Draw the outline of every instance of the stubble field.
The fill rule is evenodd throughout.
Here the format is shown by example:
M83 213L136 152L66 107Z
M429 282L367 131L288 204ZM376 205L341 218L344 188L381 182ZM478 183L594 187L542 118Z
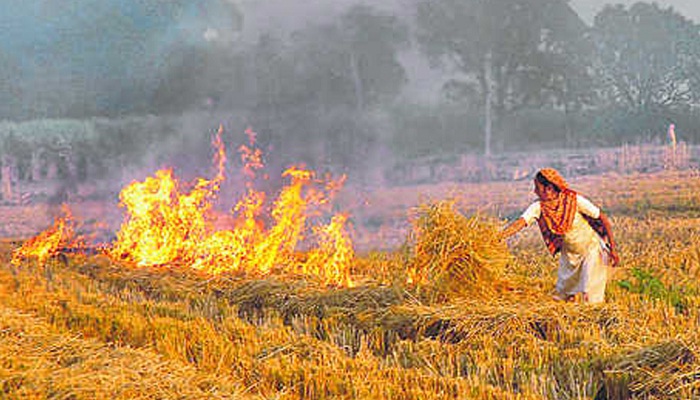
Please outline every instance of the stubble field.
M496 232L533 200L531 181L466 185L446 184L341 193L337 200L353 224L354 254L345 260L352 285L330 284L307 270L288 269L279 262L262 274L249 269L214 275L177 262L145 267L99 253L58 251L44 260L29 257L10 262L29 233L42 230L57 211L42 205L2 208L3 239L0 250L0 398L99 398L412 399L537 399L700 398L700 176L692 170L644 175L610 175L571 179L570 184L611 214L623 263L611 272L604 304L560 303L551 300L558 262L547 254L534 226L505 244ZM99 229L112 230L115 221L102 221L105 204L87 203L73 209L76 216ZM302 265L312 256L298 250L283 260Z

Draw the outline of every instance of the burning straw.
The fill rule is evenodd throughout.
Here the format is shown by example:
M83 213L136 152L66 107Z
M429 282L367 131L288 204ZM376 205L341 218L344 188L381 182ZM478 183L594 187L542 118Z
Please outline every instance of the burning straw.
M43 264L47 259L58 254L62 248L70 246L79 246L79 242L74 238L75 226L75 222L71 212L68 206L64 204L62 207L63 216L55 220L53 225L38 235L24 242L22 246L14 251L11 263L16 266L20 265L23 260L34 258L38 260L39 264Z
M211 179L200 178L190 183L181 182L171 169L161 169L143 181L134 181L120 191L120 206L125 209L125 218L112 243L99 245L105 254L117 263L144 268L169 268L183 266L212 275L227 273L261 277L276 273L313 278L328 286L349 287L355 285L350 275L350 267L354 259L354 252L347 228L348 215L336 214L324 223L331 212L330 203L345 179L318 178L314 172L293 165L281 175L290 181L280 192L273 204L265 205L266 194L253 189L252 180L246 183L247 193L235 205L226 219L235 221L224 228L216 224L220 213L215 210L215 203L225 178L226 151L222 140L223 126L214 138L216 176ZM56 221L51 228L26 242L16 253L13 262L16 266L24 259L37 259L40 264L63 251L70 252L79 247L72 239L75 230L67 206L66 217ZM242 159L245 163L244 173L248 179L255 179L255 170L262 168L260 150L241 146ZM309 248L307 258L297 256L302 246ZM252 139L254 132L246 131Z
M423 204L416 209L412 220L413 228L408 240L411 253L407 279L408 283L426 289L434 294L437 300L443 300L453 294L491 294L498 290L506 266L510 259L510 254L499 233L496 223L477 215L467 217L455 210L454 201L444 201L433 204Z

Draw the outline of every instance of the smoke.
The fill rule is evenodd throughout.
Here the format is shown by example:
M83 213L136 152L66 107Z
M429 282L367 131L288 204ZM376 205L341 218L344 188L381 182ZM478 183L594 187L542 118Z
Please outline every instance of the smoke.
M98 115L118 115L143 112L162 79L174 67L172 63L185 49L203 45L210 41L230 42L241 22L241 17L229 3L217 0L194 2L179 0L166 2L153 0L149 1L89 0L78 3L61 4L44 0L31 2L7 2L0 18L0 39L4 43L0 63L0 80L4 93L11 93L0 106L0 117L8 119L31 119L53 117L86 117Z
M6 2L0 18L0 39L4 45L0 57L0 119L22 120L60 117L82 119L95 117L124 118L133 115L154 115L161 116L204 113L205 117L198 117L176 127L169 127L171 138L145 131L139 134L158 136L158 145L143 161L143 165L160 164L163 154L180 154L175 162L193 167L192 174L201 171L203 167L193 165L190 139L217 126L222 115L228 113L242 131L250 122L283 157L291 158L311 149L325 133L321 129L334 130L349 135L359 131L368 138L367 129L335 129L333 120L320 124L295 119L309 118L310 112L291 110L304 102L288 95L288 104L263 109L247 94L265 91L253 85L269 84L273 92L275 83L253 78L254 74L264 75L264 68L283 68L275 63L294 44L291 34L296 31L333 22L351 6L362 3L411 24L417 0L390 0L375 2L367 0L301 1L279 0L204 0L196 2L184 0L90 0L67 4L47 0ZM398 56L408 78L401 100L413 103L436 104L449 74L432 68L413 45ZM249 62L254 56L253 51L264 35L278 37L282 43L276 48L271 46L272 60ZM587 19L603 5L603 0L572 0L571 5ZM688 0L677 0L672 3L692 18L699 7ZM378 124L374 128L385 141L390 135L391 123ZM291 149L285 140L295 134L307 141ZM353 151L358 146L342 145L340 153ZM328 114L322 109L317 120L329 121ZM315 155L328 157L329 151L321 149ZM337 121L351 120L356 116L349 114ZM387 160L382 149L377 162ZM376 116L369 116L365 122L376 122ZM295 77L293 70L282 77ZM297 85L310 85L314 82L301 82ZM378 164L371 169L384 167Z

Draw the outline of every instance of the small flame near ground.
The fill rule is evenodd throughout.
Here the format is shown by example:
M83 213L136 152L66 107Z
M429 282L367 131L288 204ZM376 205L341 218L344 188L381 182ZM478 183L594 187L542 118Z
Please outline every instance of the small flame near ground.
M171 169L161 169L143 181L134 182L122 189L120 196L120 207L125 210L125 217L112 244L101 245L104 253L115 261L140 267L183 265L209 274L242 273L257 276L264 276L274 272L312 276L327 285L353 287L350 270L354 257L353 245L347 230L348 215L335 214L327 224L309 226L312 221L316 221L329 207L335 193L342 187L345 177L336 180L316 178L315 173L298 166L291 167L281 175L289 181L269 207L265 192L255 190L254 184L258 171L263 168L262 153L255 145L255 133L251 128L246 130L250 145L239 147L246 184L246 192L230 211L231 226L224 230L216 227L218 216L213 207L225 177L226 153L222 138L223 130L221 125L212 142L215 151L214 162L216 173L213 179L198 178L194 183L186 184L179 181ZM18 265L22 259L35 258L42 263L64 249L84 245L75 241L75 225L69 208L64 205L64 216L56 220L50 228L24 243L13 255L13 264ZM301 243L312 243L302 255L297 249Z
M36 259L39 263L43 263L51 257L57 255L63 247L79 247L84 244L81 240L75 238L75 221L69 207L64 203L61 208L61 216L54 221L51 227L42 232L38 235L24 242L22 246L13 252L11 263L16 266L20 266L22 259Z

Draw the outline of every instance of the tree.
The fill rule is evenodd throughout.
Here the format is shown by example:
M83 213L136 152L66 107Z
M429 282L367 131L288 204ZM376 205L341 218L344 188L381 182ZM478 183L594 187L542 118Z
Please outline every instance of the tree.
M384 100L391 99L399 93L406 81L406 74L397 57L399 50L408 43L407 29L396 17L380 14L369 6L359 5L352 7L342 15L336 23L311 27L295 33L294 38L299 47L297 67L316 93L320 105L349 105L360 111L368 106Z
M697 102L700 94L698 83L700 75L700 27L676 12L671 8L661 8L655 3L638 2L628 8L621 5L607 6L595 16L593 28L597 55L598 73L604 84L603 93L609 103L635 114L656 113L685 107Z
M19 94L22 98L0 108L0 112L11 113L13 118L68 117L80 118L99 115L141 114L152 112L151 101L160 84L165 84L163 76L187 79L181 72L188 68L179 68L193 48L199 48L226 40L231 43L232 32L241 27L242 17L234 3L227 0L202 0L194 2L185 0L84 0L77 3L67 4L49 1L33 2L10 2L0 17L0 39L5 45L0 53L1 78L11 77L11 86L0 81L0 88ZM50 15L50 23L36 23L44 20ZM178 92L181 97L188 97L188 92Z
M181 11L180 22L181 28L164 36L177 38L176 42L164 48L162 57L158 61L156 84L145 97L150 103L145 109L151 112L181 112L186 109L201 108L231 107L237 100L236 96L244 98L240 91L245 80L243 76L245 63L242 58L243 46L236 46L236 34L242 29L244 17L233 2L222 0L206 0L198 3L191 3Z
M567 65L547 65L549 47L544 45L545 38L558 38L562 24L549 16L557 14L557 10L570 9L564 0L514 0L506 2L491 0L439 0L419 2L417 16L418 40L427 55L437 61L446 61L454 65L464 78L453 81L451 85L466 87L464 92L477 94L484 111L484 150L487 156L491 154L492 126L494 122L498 124L506 114L523 107L538 106L553 95L553 75ZM581 23L575 13L558 12L566 18L564 26L569 23Z
M549 13L546 17L551 28L543 30L541 49L541 56L535 59L542 78L539 82L545 93L549 91L554 106L563 108L565 119L566 142L570 143L573 137L573 117L578 114L587 106L593 106L597 100L597 82L594 76L594 44L590 30L574 13L569 7L550 7Z
M365 149L365 145L372 142L374 132L364 124L370 112L376 110L381 104L391 102L401 90L406 80L406 74L398 59L398 53L408 42L407 28L395 17L383 14L367 6L353 6L328 23L312 25L292 33L289 44L269 36L262 37L250 58L255 64L253 79L258 97L255 117L266 125L262 133L267 133L276 148L285 148L285 157L292 156L313 166L319 164L341 164L347 162L339 154L349 155Z
M13 57L5 51L0 50L0 119L5 119L10 118L22 112L22 91L17 78L20 77L22 72L20 65L19 60Z

